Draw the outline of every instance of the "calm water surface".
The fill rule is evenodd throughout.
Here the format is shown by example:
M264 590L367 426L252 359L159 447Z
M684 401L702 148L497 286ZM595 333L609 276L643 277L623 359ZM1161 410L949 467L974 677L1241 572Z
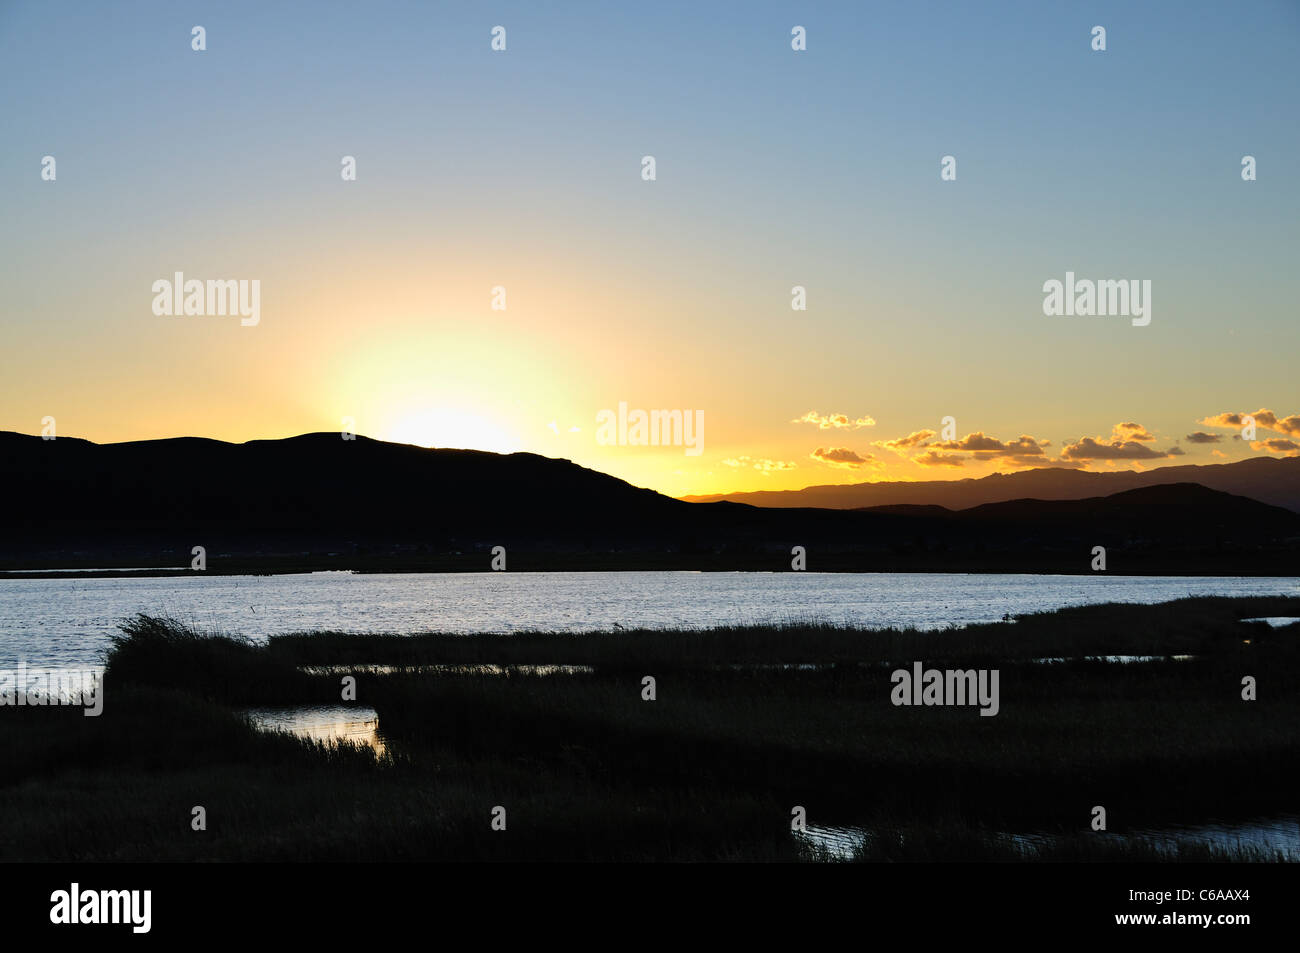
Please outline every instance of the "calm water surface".
M262 707L246 709L245 713L256 726L264 730L286 732L303 738L328 744L347 742L368 746L379 756L386 751L386 745L380 734L378 713L373 708L357 705L314 705L277 708Z
M1149 577L1040 575L636 572L571 573L360 574L331 572L294 575L22 579L0 579L0 668L24 658L30 666L71 667L99 664L119 621L137 612L167 614L204 628L255 637L323 629L359 632L585 631L638 626L654 628L802 620L817 620L868 626L939 626L999 620L1004 615L1107 601L1156 602L1192 595L1300 594L1300 579L1293 577Z

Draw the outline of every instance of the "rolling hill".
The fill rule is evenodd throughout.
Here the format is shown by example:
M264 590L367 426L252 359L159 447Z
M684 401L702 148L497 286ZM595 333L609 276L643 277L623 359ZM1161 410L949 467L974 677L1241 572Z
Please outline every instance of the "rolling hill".
M1045 500L1095 498L1142 487L1180 483L1193 483L1300 512L1300 457L1253 459L1226 464L1165 466L1147 471L1096 472L1042 468L1007 474L996 473L980 478L910 482L892 481L853 484L809 486L801 490L752 492L683 497L689 502L714 502L723 500L765 507L816 507L848 509L888 505L938 505L953 509L964 509L983 504L1029 498Z
M7 570L83 566L188 566L192 545L204 545L213 571L281 571L310 568L483 570L490 547L501 544L518 557L510 568L789 569L792 546L807 548L810 569L893 571L1087 571L1092 546L1107 546L1115 571L1291 574L1300 570L1300 513L1188 482L1149 486L1075 500L1020 498L958 508L932 503L893 503L850 510L808 507L766 508L731 502L695 503L677 500L572 463L531 454L421 448L329 433L235 444L193 437L105 445L0 432L0 567Z

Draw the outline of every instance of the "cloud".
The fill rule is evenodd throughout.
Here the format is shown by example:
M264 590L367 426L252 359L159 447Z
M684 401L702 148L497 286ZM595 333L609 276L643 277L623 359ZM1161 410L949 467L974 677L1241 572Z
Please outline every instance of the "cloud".
M1122 459L1135 460L1163 458L1164 454L1136 442L1113 442L1105 445L1092 437L1085 437L1076 443L1067 445L1062 452L1063 458L1073 460L1117 460Z
M1096 460L1114 461L1119 460L1135 461L1161 459L1185 454L1177 445L1162 452L1144 444L1156 439L1143 425L1133 422L1114 424L1110 439L1102 438L1083 437L1073 444L1067 444L1062 451L1062 459L1083 461Z
M766 477L770 472L791 470L798 467L793 461L782 461L763 458L753 458L745 454L736 458L729 458L722 461L724 465L734 468L750 468L758 470Z
M1222 441L1224 435L1218 434L1213 434L1202 431L1197 431L1187 435L1184 439L1193 444L1203 444L1218 443Z
M819 448L811 453L810 457L835 467L857 469L870 463L876 459L868 453L865 457L850 449L839 447Z
M906 457L921 466L930 467L944 466L961 467L970 459L976 462L995 461L1013 467L1045 466L1057 463L1046 456L1044 450L1051 442L1023 434L1015 440L1006 442L979 431L971 433L958 440L930 442L937 432L927 429L913 432L906 436L888 440L873 441L873 445ZM1061 464L1072 467L1076 464Z
M1069 460L1144 460L1166 458L1168 453L1155 450L1135 441L1113 441L1109 443L1102 443L1092 437L1083 437L1076 443L1067 445L1062 452L1062 458Z
M1300 450L1300 443L1288 439L1276 438L1271 438L1264 441L1252 441L1250 445L1252 449L1257 451L1264 450L1275 453L1294 454Z
M923 453L912 458L913 462L919 465L927 467L944 466L959 467L964 466L965 458L958 454L946 454L930 448Z
M907 436L898 438L892 440L874 441L873 445L899 453L907 450L921 448L928 445L924 442L937 435L936 431L927 429L913 432Z
M980 431L969 434L960 440L941 442L931 445L936 448L943 450L972 452L978 460L1008 457L1043 456L1043 448L1049 445L1046 441L1040 442L1028 435L1021 435L1017 440L1005 443Z
M875 425L875 420L868 416L853 419L844 414L837 414L819 415L815 410L811 410L801 417L790 422L795 423L812 423L822 430L831 429L856 429Z
M1133 422L1115 424L1112 430L1112 442L1122 443L1128 441L1150 442L1156 439L1143 425Z
M1262 408L1251 414L1225 412L1197 421L1200 425L1230 428L1241 428L1244 424L1244 419L1247 415L1253 418L1257 426L1290 436L1300 437L1300 414L1279 418L1270 410Z

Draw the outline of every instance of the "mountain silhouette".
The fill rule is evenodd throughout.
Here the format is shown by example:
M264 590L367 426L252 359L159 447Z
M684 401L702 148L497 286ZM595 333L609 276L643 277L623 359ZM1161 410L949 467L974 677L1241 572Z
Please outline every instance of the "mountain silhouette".
M767 507L809 506L844 509L889 505L938 505L953 509L964 509L983 504L1027 498L1045 500L1099 497L1142 487L1178 483L1193 483L1300 512L1300 457L1251 459L1227 464L1165 466L1147 471L1091 472L1069 469L1039 468L1008 474L996 473L980 478L908 482L902 481L810 486L804 489L687 496L682 499L693 502L732 501Z
M130 565L187 567L192 546L203 545L218 572L318 568L407 569L486 569L482 555L498 544L525 557L510 568L640 568L789 569L793 546L806 547L811 569L1087 571L1093 545L1107 546L1115 571L1290 574L1300 569L1300 513L1192 483L1161 485L1075 500L1019 498L963 508L895 503L858 509L766 508L731 502L695 503L671 498L564 460L531 454L424 448L326 432L236 444L196 437L100 445L71 437L54 440L0 431L0 491L11 504L0 511L0 569Z

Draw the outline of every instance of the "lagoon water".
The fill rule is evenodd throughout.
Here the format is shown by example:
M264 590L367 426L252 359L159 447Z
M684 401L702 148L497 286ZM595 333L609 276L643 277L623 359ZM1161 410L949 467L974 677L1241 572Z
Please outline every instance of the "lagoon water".
M119 621L137 612L168 615L206 629L254 637L315 630L375 632L589 631L639 627L652 628L811 620L860 625L936 627L999 620L1005 615L1102 602L1159 602L1191 595L1300 595L1297 577L1148 577L1005 574L700 573L696 572L385 574L328 572L295 575L78 578L75 574L49 579L0 579L0 669L24 660L30 666L69 668L100 664Z
M368 747L380 756L386 751L386 743L380 734L378 713L373 708L352 704L348 705L327 705L295 706L283 708L250 708L243 711L253 724L264 730L287 732L303 738L324 743L348 742Z

